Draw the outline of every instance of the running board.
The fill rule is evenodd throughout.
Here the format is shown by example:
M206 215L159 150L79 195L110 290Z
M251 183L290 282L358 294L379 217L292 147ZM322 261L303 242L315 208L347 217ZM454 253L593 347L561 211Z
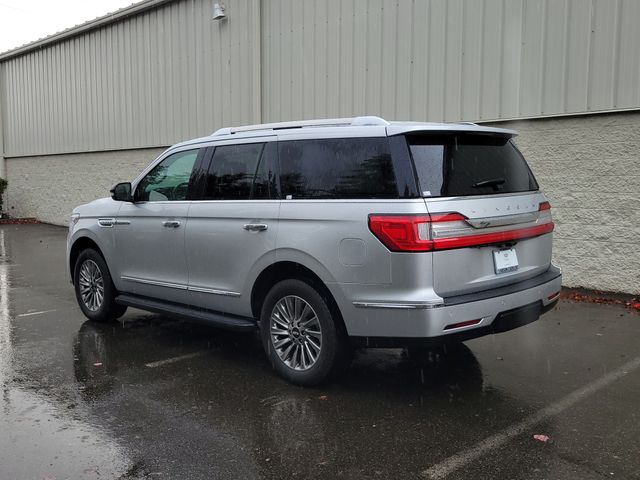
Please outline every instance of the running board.
M187 319L205 323L217 327L228 330L239 331L251 331L257 328L256 322L252 319L245 317L239 317L220 313L179 304L128 294L120 294L115 299L116 303L132 307L151 312L181 317Z

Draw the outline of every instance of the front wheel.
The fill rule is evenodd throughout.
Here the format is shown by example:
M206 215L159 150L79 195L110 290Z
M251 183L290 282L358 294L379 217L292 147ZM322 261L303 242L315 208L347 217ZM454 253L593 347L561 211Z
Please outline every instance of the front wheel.
M341 326L340 320L333 315L326 301L320 293L310 285L300 280L290 279L276 284L268 293L263 304L260 320L262 341L267 355L273 367L279 374L290 382L302 385L316 385L345 369L350 359L350 348L347 337Z
M99 253L92 249L86 249L80 253L74 268L74 284L77 301L83 313L89 320L103 322L115 320L123 315L128 307L116 304L115 299L117 293L105 261Z

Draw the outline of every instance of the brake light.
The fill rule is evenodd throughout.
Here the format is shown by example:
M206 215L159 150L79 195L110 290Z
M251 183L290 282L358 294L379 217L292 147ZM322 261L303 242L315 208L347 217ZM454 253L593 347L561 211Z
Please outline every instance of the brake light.
M411 252L428 251L432 249L432 242L430 238L429 224L431 220L428 215L369 215L369 225L370 229L379 240L392 251L407 251Z
M541 202L536 220L524 224L516 223L484 228L476 228L466 221L466 217L458 213L444 213L421 215L383 215L373 214L369 216L369 227L372 233L390 250L396 252L425 252L505 243L539 236L554 231L549 202Z

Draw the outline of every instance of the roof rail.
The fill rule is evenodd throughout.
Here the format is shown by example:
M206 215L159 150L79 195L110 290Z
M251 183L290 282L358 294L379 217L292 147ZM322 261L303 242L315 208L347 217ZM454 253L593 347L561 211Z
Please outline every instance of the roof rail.
M295 128L312 127L343 126L386 126L391 125L385 120L376 116L359 116L361 117L345 118L323 119L300 121L295 121L261 124L233 127L226 127L219 129L211 134L214 136L225 135L251 131L272 130L291 129Z
M475 126L479 126L478 124L471 122L462 121L458 122L455 122L455 124L466 125Z

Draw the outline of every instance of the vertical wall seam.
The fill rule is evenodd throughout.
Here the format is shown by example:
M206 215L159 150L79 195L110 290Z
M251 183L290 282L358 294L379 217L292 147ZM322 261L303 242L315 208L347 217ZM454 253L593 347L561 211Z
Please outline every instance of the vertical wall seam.
M266 42L263 36L263 15L262 0L254 0L254 16L258 17L255 22L254 43L253 51L257 52L258 60L253 62L257 67L255 74L256 76L254 80L254 94L258 96L254 103L254 107L256 111L254 113L254 118L257 123L263 123L263 111L264 107L263 103L264 93L263 72L264 68L263 59L263 49ZM255 41L259 42L258 48L255 48Z
M540 76L539 89L539 104L538 109L543 115L544 111L544 107L546 76L546 71L547 71L545 58L546 56L546 51L547 41L546 34L548 30L548 24L549 20L548 11L548 0L543 0L542 5L542 20L541 24L540 41L541 46L540 51L540 56L541 66L539 76Z
M7 118L6 99L6 84L5 80L6 70L6 65L2 62L0 62L0 178L6 178L5 148L4 146L5 130L5 118Z
M588 60L587 77L586 79L587 83L585 105L588 112L591 108L592 93L591 91L593 87L593 83L591 78L593 69L593 61L595 37L595 6L596 0L592 0L590 3L590 30L588 38Z
M616 108L617 106L618 92L619 82L616 80L619 78L620 56L621 39L622 9L621 0L616 0L615 5L616 10L615 25L615 31L616 39L614 45L614 67L611 72L612 90L611 101L610 105Z
M564 66L563 79L563 111L568 111L569 84L569 62L570 34L570 30L569 28L572 8L571 7L571 0L565 0L565 20L564 27L565 31L564 33L565 37L563 57Z

